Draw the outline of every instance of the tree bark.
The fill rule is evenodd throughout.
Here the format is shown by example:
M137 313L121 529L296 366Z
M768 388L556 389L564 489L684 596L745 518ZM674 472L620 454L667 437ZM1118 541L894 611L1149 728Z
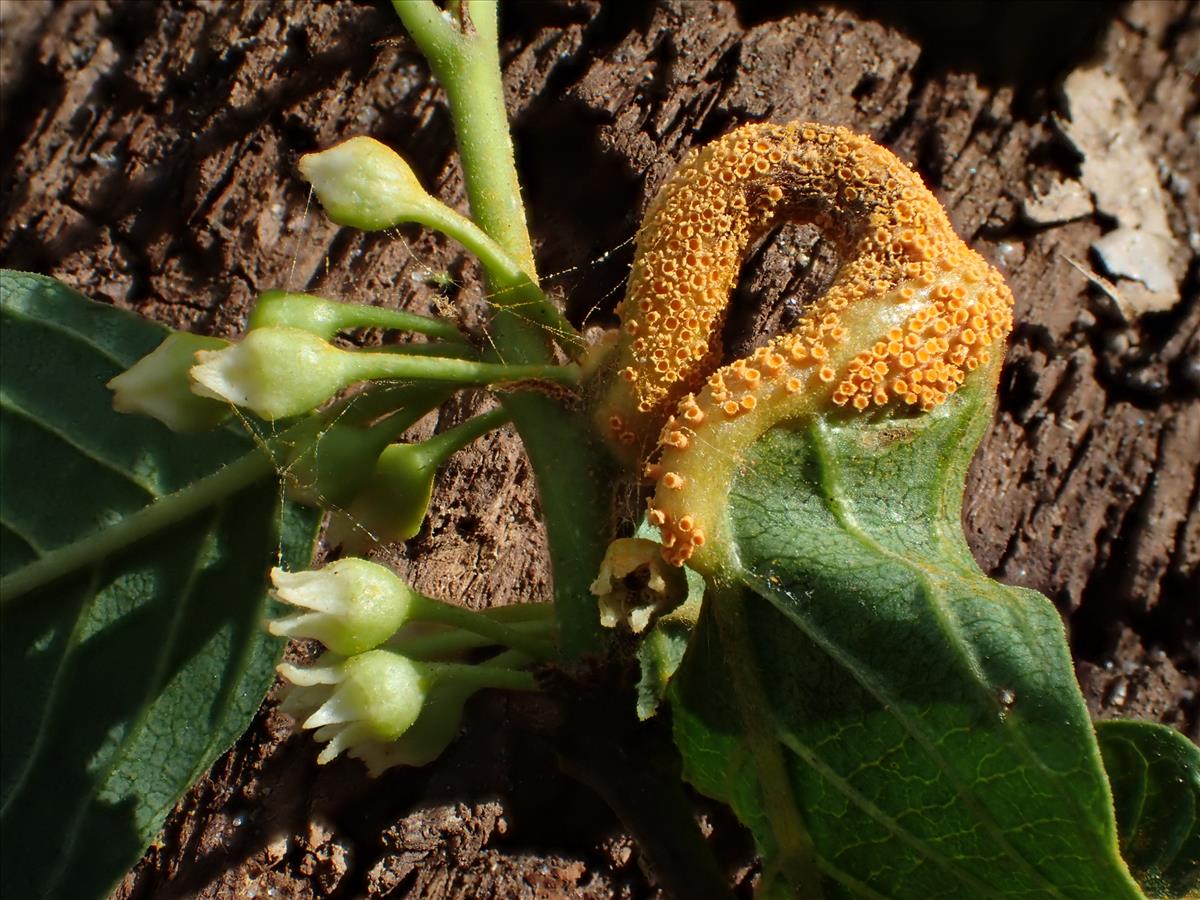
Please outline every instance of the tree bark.
M1068 619L1081 680L1094 714L1158 718L1197 736L1197 598L1200 594L1200 160L1194 60L1200 57L1200 14L1194 2L1138 2L1128 6L938 4L915 11L865 3L809 7L786 2L601 4L596 0L510 2L503 12L505 81L541 272L576 323L612 324L641 211L684 151L746 121L803 119L839 123L872 135L912 163L942 199L958 231L1006 275L1016 295L1018 326L1010 342L996 421L971 469L965 523L976 558L998 579L1044 591ZM282 287L482 321L483 283L458 248L427 232L367 236L333 226L312 203L293 166L299 154L366 132L398 149L436 196L466 208L443 95L385 4L142 3L101 0L3 5L0 263L56 276L82 292L180 328L236 336L258 291ZM299 897L640 897L654 892L616 818L586 789L559 773L538 702L494 700L473 705L463 738L434 766L371 780L350 760L317 769L312 745L267 703L249 732L180 803L157 842L117 892L118 897ZM1131 100L1123 114L1155 167L1177 257L1173 274L1180 300L1163 311L1125 315L1069 261L1103 274L1091 246L1115 224L1095 196L1065 222L1030 214L1030 203L1056 182L1078 182L1084 162L1063 134L1062 77L1096 65L1116 76ZM377 550L424 590L478 607L549 598L546 549L530 472L514 433L504 431L459 454L442 474L426 528L409 544ZM744 268L726 341L735 352L788 325L828 281L831 261L814 231L784 226L755 249ZM468 399L422 427L440 430L473 410Z

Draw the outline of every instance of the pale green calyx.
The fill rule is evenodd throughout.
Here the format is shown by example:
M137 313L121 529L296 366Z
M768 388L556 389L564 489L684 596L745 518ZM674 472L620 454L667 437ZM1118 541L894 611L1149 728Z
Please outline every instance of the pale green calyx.
M345 558L317 570L289 573L278 568L272 569L273 595L280 601L299 607L301 611L273 621L268 626L271 633L296 639L317 639L336 654L351 655L373 649L387 640L414 614L418 596L399 578L388 569L362 559Z
M431 209L442 205L425 191L406 162L394 151L372 138L361 136L350 139L327 150L302 156L298 166L304 178L311 183L323 207L333 221L365 230L381 230L404 222L423 221Z
M512 650L477 665L422 662L389 650L377 649L346 658L327 652L310 668L281 663L276 669L289 683L280 710L296 719L304 729L312 729L316 740L327 744L317 758L324 765L345 751L364 761L373 775L394 765L423 765L437 756L457 734L465 700L477 691L488 688L528 691L537 687L531 674L519 670L530 658Z
M332 546L341 546L344 552L358 552L377 542L389 543L407 541L418 533L427 513L432 494L434 480L440 459L432 458L421 444L391 444L379 454L359 493L353 500L345 513L335 511L329 527L329 539Z
M244 407L269 420L304 414L324 402L342 387L345 375L344 354L320 338L304 330L290 327L269 327L250 331L241 342L222 350L197 353L197 364L191 369L192 391L199 396L222 400Z
M385 650L373 650L345 659L326 653L314 667L303 668L283 663L276 670L294 686L281 706L282 710L300 720L302 728L314 730L314 739L327 744L318 756L318 763L327 763L347 749L371 743L394 741L406 732L418 718L435 679L430 667Z
M119 412L143 414L158 420L175 432L192 432L208 430L219 424L229 413L228 406L196 395L189 388L188 370L194 365L196 351L212 351L227 347L229 342L222 339L183 332L176 332L171 334L154 350L125 371L110 380L107 385L113 392L113 408Z

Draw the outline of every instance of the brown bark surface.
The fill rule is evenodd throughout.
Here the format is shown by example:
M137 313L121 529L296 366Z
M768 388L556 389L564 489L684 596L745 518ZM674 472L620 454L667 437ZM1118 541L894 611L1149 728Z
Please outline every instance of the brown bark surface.
M642 208L685 150L745 121L807 119L845 124L885 143L916 167L943 200L958 230L1006 274L1019 302L996 421L971 469L965 521L975 555L997 579L1043 590L1068 619L1082 683L1094 713L1165 720L1197 738L1197 602L1200 591L1200 153L1195 59L1200 58L1200 13L1193 2L996 7L956 4L897 14L891 5L689 2L631 3L513 2L504 10L504 74L541 270L575 322L609 324ZM365 132L397 148L436 195L461 208L466 205L442 94L385 4L141 3L136 2L3 3L0 264L54 275L81 291L178 327L235 336L256 293L279 286L424 312L449 309L478 322L483 293L474 268L453 245L427 232L366 236L329 224L294 171L298 154ZM462 739L434 766L369 780L355 761L315 766L313 745L268 703L245 736L184 799L118 897L500 897L639 897L654 893L630 841L600 799L560 772L546 734L554 714L536 701L493 700L473 705ZM1174 307L1125 319L1067 259L1100 270L1088 247L1115 224L1102 210L1034 227L1021 206L1053 181L1078 178L1081 163L1056 126L1061 75L1097 63L1118 77L1133 102L1127 111L1158 174L1172 234L1182 249ZM425 529L407 545L379 550L423 590L479 606L549 598L549 572L531 475L514 434L501 432L463 452L445 470ZM726 343L736 351L789 324L829 278L830 262L812 231L785 226L756 248L744 268ZM424 427L441 428L472 411L468 400Z

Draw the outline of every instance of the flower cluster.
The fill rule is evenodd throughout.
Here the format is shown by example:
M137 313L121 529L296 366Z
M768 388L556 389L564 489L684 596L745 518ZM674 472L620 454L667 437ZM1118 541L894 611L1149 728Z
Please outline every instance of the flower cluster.
M554 629L548 607L532 604L501 615L474 612L417 593L386 567L360 559L346 558L316 570L294 573L272 570L273 597L298 609L268 624L273 635L320 641L327 649L310 667L282 663L277 669L289 685L281 708L325 745L317 760L324 764L345 752L364 761L373 774L394 765L421 765L435 758L457 735L465 702L481 688L533 689L533 676L521 669L551 654ZM464 651L490 646L509 648L477 664L458 661Z

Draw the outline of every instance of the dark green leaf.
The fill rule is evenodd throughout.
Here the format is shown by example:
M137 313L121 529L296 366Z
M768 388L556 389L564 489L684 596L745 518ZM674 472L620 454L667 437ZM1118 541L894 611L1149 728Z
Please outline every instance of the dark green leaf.
M1154 723L1130 721L1104 721L1095 725L1099 744L1113 792L1122 854L1145 892L1151 897L1176 897L1200 895L1200 748L1174 729Z
M990 415L990 386L983 383L962 390L935 412L910 419L872 422L866 419L814 420L771 431L748 451L731 490L729 507L741 568L711 587L701 621L672 691L677 736L688 777L704 792L729 802L755 835L764 859L765 893L906 898L987 897L1131 898L1141 896L1119 855L1110 795L1093 731L1073 675L1062 625L1054 607L1040 594L991 582L973 561L961 531L960 514L965 469Z
M6 271L0 274L3 373L0 382L0 448L3 707L0 825L4 828L0 892L4 897L103 897L143 851L180 795L245 728L270 684L281 645L261 628L266 613L265 572L278 558L301 567L310 559L317 516L281 502L270 466L245 465L257 455L246 437L231 429L198 436L177 436L153 420L114 413L105 382L159 344L167 331L133 315L89 301L48 278Z

